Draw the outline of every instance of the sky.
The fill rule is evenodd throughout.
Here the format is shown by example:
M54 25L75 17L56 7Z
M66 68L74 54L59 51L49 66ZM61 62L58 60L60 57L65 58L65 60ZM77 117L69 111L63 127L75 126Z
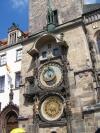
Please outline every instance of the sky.
M28 19L29 21L28 16L28 1L30 0L1 0L0 3L0 40L1 40L8 37L7 36L8 29L14 21L17 24L22 31L28 31ZM86 5L87 4L94 3L100 3L100 0L85 0Z
M100 3L100 0L84 0L86 4L96 3Z
M3 38L7 38L8 29L14 21L17 24L22 31L28 31L28 0L1 0L0 3L0 40L5 39Z

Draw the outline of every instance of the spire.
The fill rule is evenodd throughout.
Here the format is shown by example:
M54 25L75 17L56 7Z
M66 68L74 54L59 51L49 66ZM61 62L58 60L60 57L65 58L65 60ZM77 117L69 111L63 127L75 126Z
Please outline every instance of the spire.
M9 29L8 27L8 32L14 31L15 30L19 28L17 24L13 22L11 26L10 27Z

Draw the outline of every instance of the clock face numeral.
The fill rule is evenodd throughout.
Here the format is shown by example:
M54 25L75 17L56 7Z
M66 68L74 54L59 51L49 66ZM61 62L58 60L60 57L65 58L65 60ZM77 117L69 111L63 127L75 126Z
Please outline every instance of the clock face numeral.
M53 63L55 62L51 63L48 63L44 65L39 69L38 78L38 82L40 87L44 89L44 88L49 89L54 89L54 88L59 86L62 82L63 78L63 71L61 66L57 63Z
M63 112L63 102L61 98L57 96L50 96L46 98L41 105L41 113L43 117L44 118L49 121L53 121L59 119Z

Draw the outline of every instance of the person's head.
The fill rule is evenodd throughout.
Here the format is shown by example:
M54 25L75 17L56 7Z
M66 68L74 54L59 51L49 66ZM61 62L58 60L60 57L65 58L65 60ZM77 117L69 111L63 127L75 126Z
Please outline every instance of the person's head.
M100 133L100 129L99 127L95 133Z

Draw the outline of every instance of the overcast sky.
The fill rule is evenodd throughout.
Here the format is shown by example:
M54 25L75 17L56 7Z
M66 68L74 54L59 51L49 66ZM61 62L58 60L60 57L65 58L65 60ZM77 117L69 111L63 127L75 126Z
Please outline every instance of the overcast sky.
M14 22L19 25L19 28L20 26L21 30L26 31L28 31L28 1L30 0L1 0L0 3L0 39L3 39L7 37L8 28L11 26L12 22ZM100 0L85 0L85 3L89 4L92 3L96 3L100 2Z

